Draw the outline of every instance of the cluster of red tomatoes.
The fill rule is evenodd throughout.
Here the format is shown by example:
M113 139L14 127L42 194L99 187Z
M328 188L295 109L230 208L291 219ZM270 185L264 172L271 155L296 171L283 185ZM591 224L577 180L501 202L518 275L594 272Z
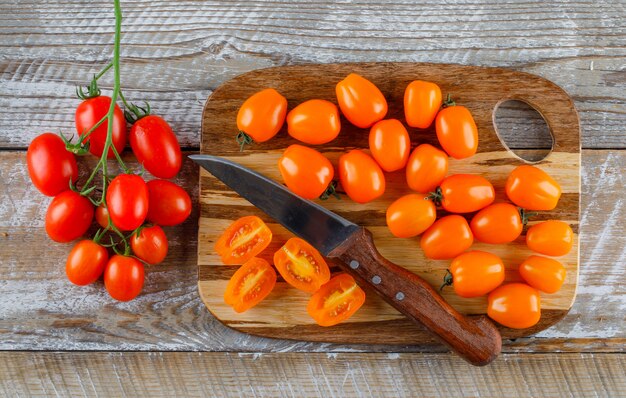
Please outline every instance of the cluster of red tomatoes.
M410 136L401 121L394 119L384 119L388 111L385 97L373 83L356 74L351 74L336 85L337 106L330 101L315 99L299 104L287 114L287 100L272 88L260 91L246 100L239 111L237 122L240 132L238 138L241 145L269 140L279 131L286 119L289 135L305 144L316 145L327 143L336 138L340 131L339 109L349 122L360 128L369 128L369 155L358 149L341 155L338 165L339 180L347 195L357 203L366 203L380 197L385 191L385 173L405 169L407 185L418 193L402 196L387 208L386 221L392 234L403 239L421 235L420 244L427 259L452 260L445 282L452 285L460 297L476 297L488 294L488 315L499 323L512 328L527 328L537 323L540 316L540 290L551 294L559 290L565 278L565 267L556 259L535 255L531 256L520 265L519 272L526 283L512 283L501 286L505 278L505 266L497 255L481 251L468 251L475 240L492 244L510 243L520 236L530 211L555 209L561 194L560 185L541 169L528 165L519 166L511 172L506 183L506 193L511 203L494 203L495 191L491 183L480 175L460 174L447 176L449 156L460 160L476 154L478 146L477 127L469 110L448 99L443 102L440 88L433 82L413 81L405 88L404 109L406 122L410 127L429 128L434 122L438 140L442 150L428 144L419 145L411 152ZM334 192L334 167L326 157L314 149L296 144L286 148L278 163L284 182L293 192L307 199L326 198ZM562 256L568 253L573 244L573 233L568 224L560 221L545 221L529 228L526 237L528 247L538 253L550 256ZM297 278L304 277L302 265L290 267L286 273L276 266L288 282L291 272ZM452 214L437 219L437 205ZM336 301L336 292L326 297L335 305L341 306L342 300ZM470 223L462 214L475 213Z
M144 112L129 120L133 125L128 134L125 116L119 106L115 103L112 120L107 118L112 100L109 96L99 95L99 89L94 96L84 96L75 113L76 130L82 142L74 145L54 133L45 133L35 138L28 147L27 161L30 178L37 189L45 195L53 197L46 214L45 227L48 236L54 241L64 243L73 241L85 235L95 219L101 228L92 239L81 239L71 250L66 263L66 273L69 281L77 285L92 284L104 274L104 284L112 298L126 302L136 297L142 289L144 281L144 264L157 264L164 260L168 250L168 241L162 227L182 223L191 213L191 201L186 191L174 183L166 180L177 175L182 164L182 154L176 137L168 123L158 115L149 115L149 109L139 108ZM127 135L133 152L141 165L158 179L147 182L139 175L129 173L119 156L127 143ZM79 153L89 152L100 159L87 181L80 181L76 157L69 149L80 148ZM107 159L116 157L126 172L113 177L106 170ZM102 185L96 186L93 180L99 170L103 175ZM108 120L112 121L111 135L108 134ZM92 196L105 188L99 199ZM115 252L110 258L108 248Z

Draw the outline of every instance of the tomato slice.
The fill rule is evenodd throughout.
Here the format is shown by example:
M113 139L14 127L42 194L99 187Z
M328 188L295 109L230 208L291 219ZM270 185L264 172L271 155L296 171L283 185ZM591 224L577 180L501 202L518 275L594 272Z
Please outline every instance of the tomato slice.
M229 226L215 244L215 250L220 255L223 262L229 265L242 264L258 254L268 246L272 238L272 232L262 220L256 216L246 216L237 220Z
M338 274L320 288L311 298L307 306L307 311L312 318L321 326L333 326L351 317L363 304L365 300L365 293L356 283L353 277L347 274Z
M241 266L235 273L230 280L224 294L224 299L225 303L233 307L236 312L241 313L255 306L263 300L273 289L275 285L277 276L272 266L266 261L262 259L254 257Z
M302 239L298 238L290 238L274 255L274 264L281 275L287 283L298 289L308 292L313 293L318 290L321 286L329 281L330 277L330 271L327 264L319 252L312 246Z

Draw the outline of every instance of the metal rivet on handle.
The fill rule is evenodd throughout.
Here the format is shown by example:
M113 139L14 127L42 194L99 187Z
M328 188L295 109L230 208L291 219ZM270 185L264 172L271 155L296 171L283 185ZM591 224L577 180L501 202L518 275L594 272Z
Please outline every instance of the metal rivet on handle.
M402 292L398 292L395 296L396 300L401 301L405 298L405 294Z
M350 261L349 265L351 269L357 269L359 266L360 265L358 261L357 260L353 260L351 261Z
M377 275L376 275L372 277L372 283L377 285L381 283L381 277Z

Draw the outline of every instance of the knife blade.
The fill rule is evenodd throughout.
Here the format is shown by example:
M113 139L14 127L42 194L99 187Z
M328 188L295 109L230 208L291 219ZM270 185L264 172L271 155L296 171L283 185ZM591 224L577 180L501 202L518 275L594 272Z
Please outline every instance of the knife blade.
M452 307L434 290L430 284L415 274L385 259L376 249L371 233L365 228L357 225L313 202L299 197L280 184L248 168L226 159L208 155L190 155L189 157L244 198L295 234L307 241L325 256L337 260L340 267L354 276L360 285L367 285L395 308L416 323L424 327L459 355L472 364L481 366L490 363L501 351L501 338L497 329L485 316L467 317L459 313Z

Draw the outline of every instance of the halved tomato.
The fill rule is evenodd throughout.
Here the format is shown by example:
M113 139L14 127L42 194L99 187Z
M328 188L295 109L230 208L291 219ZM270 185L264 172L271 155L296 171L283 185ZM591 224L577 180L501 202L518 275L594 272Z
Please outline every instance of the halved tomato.
M307 306L307 311L312 318L321 326L333 326L351 317L363 304L365 300L365 293L356 283L353 277L347 274L343 273L333 277L330 281L323 285L311 298Z
M312 246L302 239L298 238L290 238L274 255L274 264L279 272L287 283L298 289L308 292L313 293L317 290L330 279L330 271L328 266L321 254Z
M246 216L237 220L226 229L215 244L215 250L220 255L223 262L229 265L242 264L258 254L268 246L272 238L272 232L262 220L256 216Z
M275 285L277 276L272 266L266 261L262 259L254 257L249 260L240 267L231 278L224 294L224 299L225 303L233 307L236 312L241 313L255 306L263 300L273 289Z

